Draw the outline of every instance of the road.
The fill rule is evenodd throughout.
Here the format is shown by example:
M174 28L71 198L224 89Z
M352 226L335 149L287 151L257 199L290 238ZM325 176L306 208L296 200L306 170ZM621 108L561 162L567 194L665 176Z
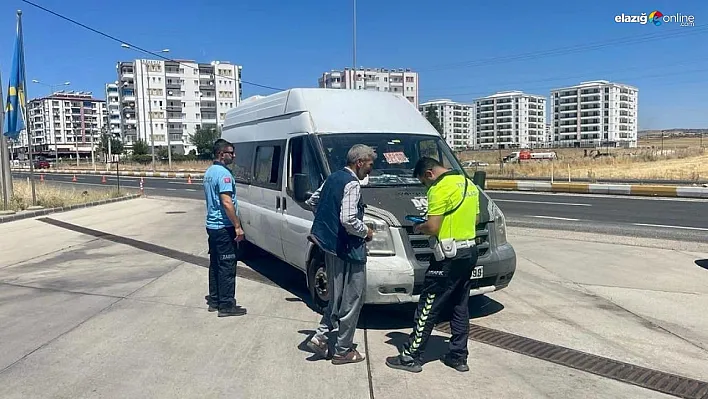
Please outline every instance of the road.
M631 236L636 237L702 242L708 242L708 201L703 200L592 195L508 192L490 191L489 195L495 200L504 213L510 226L547 228L551 229ZM201 179L192 179L191 184L184 178L148 178L143 178L145 194L149 195L168 196L202 200L203 196L201 188ZM44 178L47 182L87 186L116 186L117 180L116 176L106 176L106 183L101 182L102 176L76 175L77 182L72 182L73 174L45 174ZM120 176L121 187L132 189L139 189L140 177ZM26 178L28 173L13 173L14 178Z

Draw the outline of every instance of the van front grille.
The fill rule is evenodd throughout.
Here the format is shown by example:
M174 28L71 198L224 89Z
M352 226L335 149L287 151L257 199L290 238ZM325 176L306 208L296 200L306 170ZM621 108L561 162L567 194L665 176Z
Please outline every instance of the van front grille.
M405 230L416 259L420 266L427 268L433 255L432 251L429 247L429 236L415 233L412 226L406 226ZM480 258L484 256L488 253L490 245L488 240L489 236L489 232L486 223L477 227L479 228L476 233L476 240L478 252Z

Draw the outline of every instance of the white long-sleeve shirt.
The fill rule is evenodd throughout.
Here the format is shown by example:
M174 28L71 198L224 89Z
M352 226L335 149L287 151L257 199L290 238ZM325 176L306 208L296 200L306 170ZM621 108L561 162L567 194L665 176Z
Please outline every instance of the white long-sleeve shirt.
M348 171L357 179L345 185L343 195L340 212L340 222L348 233L352 235L358 236L363 238L367 236L368 228L363 221L357 218L358 204L361 194L361 186L358 178L354 172L348 168L344 168ZM312 194L312 196L305 202L311 207L316 210L324 183Z

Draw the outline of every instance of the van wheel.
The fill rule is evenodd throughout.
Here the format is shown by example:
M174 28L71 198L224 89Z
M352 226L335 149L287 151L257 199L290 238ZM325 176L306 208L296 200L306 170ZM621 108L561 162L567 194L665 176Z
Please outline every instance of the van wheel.
M328 304L330 296L330 292L328 288L328 277L324 258L321 253L314 255L309 263L307 278L308 276L308 285L311 297L316 310L321 313L323 313Z

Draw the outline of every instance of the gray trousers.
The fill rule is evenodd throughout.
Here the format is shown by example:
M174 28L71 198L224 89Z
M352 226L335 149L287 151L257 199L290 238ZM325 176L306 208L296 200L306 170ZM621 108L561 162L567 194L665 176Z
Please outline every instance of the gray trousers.
M349 351L352 347L354 335L358 322L360 312L364 302L364 293L366 285L366 264L351 264L329 253L325 253L325 261L328 277L328 288L330 292L330 300L314 336L326 342L327 338L326 334L338 329L337 340L335 346L335 353L341 355Z

